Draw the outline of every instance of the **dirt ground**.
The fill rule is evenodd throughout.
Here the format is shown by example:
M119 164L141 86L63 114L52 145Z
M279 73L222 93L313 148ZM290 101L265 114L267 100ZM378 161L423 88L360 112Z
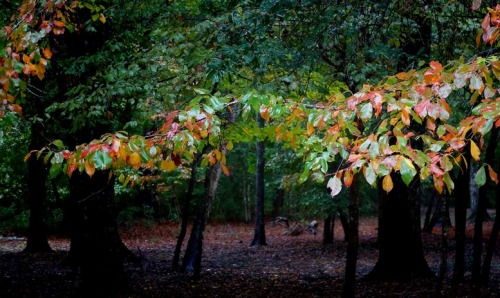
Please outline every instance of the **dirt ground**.
M298 236L287 235L285 226L270 224L266 225L267 246L249 247L253 234L253 225L241 223L224 223L210 224L206 231L201 280L195 281L170 269L177 234L179 227L176 223L138 225L122 229L123 242L142 260L138 263L126 263L125 268L128 278L128 290L113 297L331 297L340 297L344 273L346 245L343 241L343 233L337 221L335 231L335 244L327 246L322 246L321 225L316 235L305 233ZM77 269L68 268L63 262L69 248L69 239L53 237L49 240L54 253L39 255L28 255L21 252L25 245L24 238L0 238L0 298L17 297L84 297L81 291L80 275ZM500 275L499 244L493 261L491 279L489 286L482 288L480 294L472 291L468 281L460 285L452 285L454 241L449 242L448 272L442 291L436 292L436 279L419 279L403 283L391 282L377 283L363 279L374 266L378 256L376 245L376 218L364 218L360 224L360 248L357 273L358 279L356 297L498 297L500 292ZM432 270L437 273L439 266L439 235L435 234L423 234L426 257ZM471 256L471 246L469 242L467 254ZM491 223L486 223L486 232L491 228ZM470 270L465 278L470 280Z

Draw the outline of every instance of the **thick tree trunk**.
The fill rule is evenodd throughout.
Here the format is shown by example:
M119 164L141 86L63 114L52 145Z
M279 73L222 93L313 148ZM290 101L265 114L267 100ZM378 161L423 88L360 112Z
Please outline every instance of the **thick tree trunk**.
M489 281L492 260L496 245L498 236L500 231L500 184L497 184L496 189L496 213L494 222L491 234L489 240L485 256L483 263L481 278L483 285L487 285ZM500 170L500 166L498 166L496 171ZM497 163L500 165L500 162Z
M28 159L28 182L27 186L28 190L28 201L30 209L30 214L26 248L23 251L30 253L48 252L52 251L48 241L45 219L46 208L45 204L47 197L46 181L48 172L42 160L38 160L35 154ZM40 149L46 144L41 133L41 128L39 124L32 124L31 139L29 147L29 151Z
M359 207L360 200L359 197L359 174L354 176L354 180L350 188L349 215L349 228L347 249L346 262L346 269L342 297L350 298L355 296L356 280L356 273L358 250Z
M470 167L465 166L462 162L461 166L461 170L458 176L455 186L455 240L456 244L455 259L453 278L454 283L460 283L464 281L465 265L465 256L466 234L467 210L467 205L470 199L469 186L470 179L469 178L469 173ZM470 164L470 158L467 154L466 157L469 161L468 164ZM465 151L468 152L467 148Z
M487 184L479 188L478 202L474 226L473 247L472 274L472 280L475 286L479 286L481 282L481 260L483 245L483 223L486 218L487 212L487 201L488 199L486 195L487 189ZM494 155L497 144L498 134L498 129L493 128L491 132L490 139L485 153L484 164L488 164L490 165L494 164Z
M208 169L205 180L205 194L198 207L198 211L195 218L185 254L183 259L182 270L187 273L193 273L195 279L199 279L201 271L201 264L203 245L203 235L208 218L210 209L213 201L214 201L217 188L221 173L221 166L219 162Z
M91 178L84 173L74 172L70 180L70 198L72 207L71 226L71 243L69 255L69 261L81 268L82 280L84 288L89 294L115 293L126 288L125 276L123 265L124 259L135 259L134 255L124 245L119 235L116 220L116 214L113 209L114 199L114 180L109 171L97 171Z
M181 229L178 236L173 258L172 267L174 269L178 269L181 251L184 240L186 235L190 212L190 206L193 196L193 194L196 182L196 170L199 164L200 154L197 154L194 159L191 166L191 176L189 181L188 188L184 201L184 205L182 209Z
M413 196L411 189L406 186L399 175L393 173L392 178L394 183L394 187L392 191L387 193L379 186L380 191L379 204L379 228L378 232L379 256L377 263L369 275L370 278L381 280L406 280L416 277L425 277L432 276L432 273L428 266L424 256L421 238L420 219L420 205L418 199Z
M265 151L265 146L264 141L257 141L256 152L257 163L256 170L256 196L255 219L255 226L254 237L250 245L250 246L261 245L267 245L265 233L264 203L264 177L265 159L264 155ZM261 129L264 125L264 120L259 114L257 118L258 125Z
M332 244L334 243L334 233L335 217L335 213L330 211L324 221L323 238L323 245Z

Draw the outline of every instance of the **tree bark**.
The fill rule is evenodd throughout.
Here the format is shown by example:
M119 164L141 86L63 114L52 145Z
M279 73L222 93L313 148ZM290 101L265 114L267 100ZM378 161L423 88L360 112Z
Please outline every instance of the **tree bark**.
M439 208L441 216L441 220L442 224L440 255L441 255L440 262L439 272L438 277L438 284L436 288L436 296L439 296L441 292L446 274L448 265L447 258L448 260L448 235L449 223L447 219L449 216L447 205L447 199L446 195L438 195L439 199Z
M368 277L377 280L408 280L415 277L428 277L432 275L424 256L421 238L420 217L420 206L418 198L414 197L411 189L406 186L399 175L395 174L391 176L394 183L394 187L391 192L387 193L383 190L381 185L379 185L380 194L379 199L379 228L378 232L379 256L377 263Z
M182 267L182 271L186 273L193 273L195 279L199 279L201 271L201 263L203 247L203 235L208 218L210 209L213 201L214 201L217 188L221 173L221 167L220 163L216 163L207 170L205 181L205 194L198 207L198 210L195 218L183 261Z
M28 192L28 202L30 209L30 214L26 248L24 250L25 252L32 253L43 253L52 251L47 238L47 230L45 221L46 211L47 189L46 185L48 172L42 160L37 159L37 155L31 155L28 161L28 180L27 184ZM29 151L40 149L46 145L42 135L42 126L36 123L32 125L31 134L31 138L29 147Z
M487 188L487 184L479 188L478 202L474 226L473 247L472 274L472 280L475 286L480 286L481 282L481 260L483 245L483 223L487 214L487 198L486 194ZM495 127L491 130L490 140L485 153L484 164L492 165L493 163L495 150L497 145L498 131Z
M353 184L350 187L349 216L349 228L347 249L346 262L346 269L342 297L350 298L355 296L356 280L356 273L358 250L358 243L359 237L358 233L359 223L359 205L360 201L359 196L359 174L354 176Z
M498 236L500 231L500 183L496 185L496 213L494 222L491 234L489 239L487 248L483 264L481 279L483 285L487 285L489 281L491 267L491 263L495 249L497 241ZM497 174L500 169L500 162L497 162L499 166L497 166Z
M283 200L285 192L284 189L280 188L277 188L276 191L275 195L273 199L273 206L272 217L273 219L279 216L281 216L281 209L283 205Z
M265 159L264 155L265 151L265 146L264 141L258 140L256 147L256 156L257 160L256 173L256 196L255 219L255 226L254 237L250 245L250 246L261 245L267 245L265 233L264 203L265 200L264 195L264 177ZM259 114L257 117L257 122L259 127L262 128L264 125L264 120Z
M91 294L115 293L126 289L126 280L123 265L124 259L136 260L135 256L129 251L120 238L116 221L116 214L113 209L114 199L114 180L109 171L96 171L94 175L90 177L84 173L74 172L70 180L70 196L72 212L71 221L71 244L68 258L71 263L81 268L82 280L85 291Z
M344 233L344 241L348 242L349 232L349 222L348 218L346 214L342 208L338 207L337 210L338 211L341 223Z
M453 282L460 283L464 281L465 265L465 256L466 234L467 210L467 205L470 199L469 184L470 180L469 175L470 168L463 163L461 163L461 169L458 175L456 184L455 185L455 239L456 245L454 270L453 275ZM464 157L469 161L466 163L470 164L470 155L466 153ZM465 148L464 152L469 152L469 150Z
M196 154L191 166L191 176L189 181L188 188L184 201L184 205L182 209L181 229L177 238L176 246L174 251L174 255L172 263L172 269L178 269L181 251L184 240L186 235L190 212L190 205L193 198L193 194L196 182L196 171L199 165L201 154Z
M335 216L334 212L329 212L327 216L324 221L323 238L323 245L332 244L334 243L334 234Z

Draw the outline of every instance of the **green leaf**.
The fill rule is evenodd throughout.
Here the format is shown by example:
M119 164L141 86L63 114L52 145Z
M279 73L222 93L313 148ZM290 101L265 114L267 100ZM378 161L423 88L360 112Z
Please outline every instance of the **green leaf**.
M106 152L99 150L97 151L96 151L92 158L94 166L98 169L101 170L103 170L107 168L112 164L113 160L110 155Z
M485 170L484 165L481 167L480 167L476 174L475 179L476 184L480 187L484 185L485 185L486 181L486 174Z
M49 171L49 175L51 179L53 179L55 178L61 173L62 169L62 164L60 163L55 163L57 164L52 164L52 165Z
M364 174L365 178L368 183L368 184L373 185L376 179L376 175L372 166L370 165L368 165L365 169Z
M410 183L413 179L417 172L412 162L406 158L403 158L402 162L401 160L401 166L400 171L403 181L408 187Z
M360 115L361 119L365 122L370 120L372 118L373 112L373 105L372 107L371 103L367 103L361 108L360 113Z
M443 176L443 180L448 189L448 192L451 193L454 188L454 183L448 172L444 172L446 173Z

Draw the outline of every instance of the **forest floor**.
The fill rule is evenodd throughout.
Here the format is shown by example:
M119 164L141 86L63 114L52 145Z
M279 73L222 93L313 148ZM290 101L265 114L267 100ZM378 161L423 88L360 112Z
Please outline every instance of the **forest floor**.
M345 265L346 246L340 224L336 221L334 245L322 246L321 224L316 235L305 232L298 236L290 236L284 226L271 224L266 225L267 246L249 247L253 234L253 225L241 223L214 223L207 226L204 245L201 280L197 281L170 269L177 234L180 226L175 223L153 224L140 224L123 228L121 233L124 242L142 261L137 263L126 263L125 268L128 278L128 291L112 297L307 297L337 297L341 296ZM51 236L50 243L54 253L39 255L29 255L22 252L26 242L23 238L0 238L0 298L17 297L86 297L81 292L80 273L76 270L63 265L69 247L69 239ZM362 218L360 222L360 247L358 260L356 297L497 297L500 293L500 261L498 255L500 249L498 245L493 261L490 283L477 294L472 291L469 283L471 271L467 271L466 282L458 286L451 283L453 264L454 240L449 241L448 273L441 290L437 292L437 278L417 279L407 282L373 282L364 278L374 266L378 256L376 245L377 223L376 218ZM438 273L440 236L437 230L434 234L423 234L424 247L428 264L434 272ZM491 222L485 224L485 237L491 228ZM471 256L471 246L469 242L467 254ZM471 236L472 225L468 229Z

